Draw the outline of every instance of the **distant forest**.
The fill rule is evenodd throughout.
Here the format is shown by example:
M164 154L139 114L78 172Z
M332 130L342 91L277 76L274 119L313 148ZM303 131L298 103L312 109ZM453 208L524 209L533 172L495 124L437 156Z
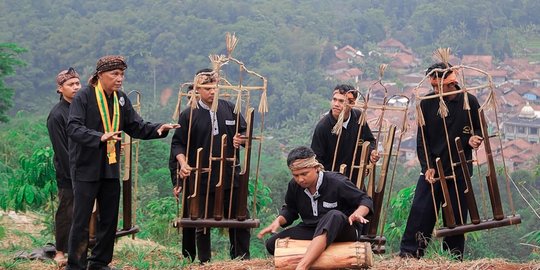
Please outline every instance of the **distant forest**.
M310 122L328 106L329 89L335 82L325 81L322 69L334 55L334 47L350 45L363 51L374 50L376 43L393 36L415 51L420 58L428 59L437 47L450 47L455 54L490 54L499 59L521 53L528 40L538 35L540 0L460 0L452 1L430 0L337 0L333 1L283 0L270 1L262 0L227 1L208 0L158 1L131 0L121 1L43 0L0 1L0 42L13 42L29 51L21 56L27 65L18 69L17 75L7 79L6 83L15 90L15 103L13 112L21 110L44 113L58 98L55 93L54 78L58 71L73 65L86 80L94 69L97 58L107 54L120 54L128 57L128 67L125 90L137 89L143 92L144 115L151 120L168 121L174 107L174 97L166 107L157 105L157 97L163 88L177 89L179 83L191 80L195 70L209 66L208 54L225 52L225 32L235 32L240 41L234 55L249 67L269 79L269 98L270 110L267 122L270 127L278 128L289 125L289 121Z

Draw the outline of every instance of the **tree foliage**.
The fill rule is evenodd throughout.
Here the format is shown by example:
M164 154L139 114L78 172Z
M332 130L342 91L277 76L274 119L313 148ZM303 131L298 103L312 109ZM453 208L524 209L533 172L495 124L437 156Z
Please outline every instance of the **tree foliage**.
M23 66L24 62L19 59L20 55L27 50L20 47L13 43L0 43L0 122L8 122L7 112L12 106L13 89L6 86L4 80L5 77L15 74L15 66Z

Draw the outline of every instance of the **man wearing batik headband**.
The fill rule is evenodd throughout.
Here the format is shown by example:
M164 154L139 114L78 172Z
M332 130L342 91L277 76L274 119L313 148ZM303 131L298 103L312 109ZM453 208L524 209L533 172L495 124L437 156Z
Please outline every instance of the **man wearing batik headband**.
M216 86L219 80L217 73L211 69L202 69L197 72L194 81L194 89L199 95L196 108L192 109L190 107L181 112L178 123L181 127L175 131L171 144L171 158L180 165L179 172L180 179L189 179L192 169L197 166L196 161L197 149L202 147L202 168L209 168L210 156L216 157L221 155L221 136L227 134L226 153L227 160L223 169L219 160L213 160L211 164L212 174L204 173L200 179L199 194L199 216L204 217L205 213L214 213L215 197L215 186L219 183L220 168L223 172L222 183L224 187L223 191L224 197L223 208L226 218L231 213L231 219L236 218L237 206L237 196L239 188L239 174L242 168L233 166L239 164L239 147L244 144L245 138L240 134L246 131L247 125L243 116L234 112L235 105L225 99L219 99ZM230 255L231 259L250 259L250 230L245 228L229 228ZM211 229L196 228L196 245L200 262L204 263L211 260ZM195 255L195 250L193 246L193 236L189 228L185 228L182 243L182 254L188 254L193 259ZM182 185L177 183L176 176L173 180L173 194L177 199L181 191ZM189 209L186 203L184 207L185 212ZM211 109L217 104L216 111ZM232 186L232 203L230 194ZM237 158L231 162L233 157ZM207 196L207 187L209 191Z
M81 87L79 74L72 68L60 72L56 77L57 91L60 95L60 100L51 110L47 119L47 126L54 153L54 165L56 172L59 205L55 217L55 227L56 253L54 260L60 264L64 264L66 260L64 255L68 250L68 242L69 234L72 222L73 206L73 193L70 174L69 165L67 125L70 105L76 93Z
M291 150L287 158L287 164L294 178L289 181L285 197L285 203L278 217L267 227L261 230L257 236L261 238L268 233L276 233L280 227L287 227L300 217L301 221L298 225L284 230L271 236L266 242L266 248L270 254L274 254L275 248L275 241L280 238L288 238L303 240L312 240L305 254L296 269L308 269L328 246L334 242L340 242L357 241L363 225L369 221L365 218L372 211L373 205L372 199L368 197L366 193L360 190L344 175L334 172L324 171L323 166L317 160L314 152L309 147L299 147Z
M332 93L331 110L322 117L315 128L312 139L311 147L317 156L317 160L329 171L339 171L341 164L347 165L344 175L350 176L350 171L352 164L355 147L359 131L361 134L361 142L370 141L370 162L377 162L379 159L379 155L375 148L375 138L366 122L360 127L359 120L362 112L351 107L355 105L358 94L358 91L350 85L342 84L335 87ZM357 181L357 169L351 178L355 186ZM357 151L356 164L360 161L361 151ZM335 151L336 147L338 148L337 155ZM337 128L341 134L338 136Z
M74 195L74 212L69 241L68 264L67 269L109 269L108 265L112 259L117 226L120 191L119 174L119 161L121 139L120 135L123 130L133 138L146 139L163 138L167 136L169 130L179 125L153 123L145 122L136 112L127 96L121 89L127 66L122 56L106 56L99 59L96 66L96 70L89 80L89 85L81 90L73 100L70 109L67 132L71 140L69 147L70 166ZM96 244L92 251L87 263L87 253L89 230L89 222L95 200L97 200L99 215L96 237Z
M446 175L452 175L452 163L450 159L451 154L454 161L459 160L455 144L450 143L450 153L447 144L444 123L439 110L440 106L438 98L425 99L420 102L420 107L425 120L424 134L418 126L417 139L417 154L421 167L421 173L417 183L414 197L404 234L401 242L400 257L412 257L419 258L423 256L431 237L436 220L436 211L438 212L443 199L443 195L435 165L435 158L440 157ZM448 109L448 115L446 119L448 137L452 143L456 137L460 137L462 142L469 142L463 145L467 161L472 159L472 149L480 146L482 138L471 134L471 122L475 129L474 134L480 134L480 127L478 115L479 104L475 96L467 94L472 119L464 108L465 95L461 93L456 74L451 68L452 66L441 62L434 64L428 68L426 75L430 75L430 81L434 91L426 96L432 96L441 93L452 93L442 98ZM449 251L459 259L463 259L464 245L464 234L452 236L448 236L443 239L443 249ZM461 203L461 208L458 207L456 192L454 186L453 179L448 179L449 192L456 222L466 221L468 211L467 204ZM465 183L461 166L457 164L454 168L460 203L466 201L464 195ZM438 209L434 209L432 189L436 204ZM470 162L468 170L472 174L473 168ZM461 218L458 210L461 209ZM427 148L427 160L425 149Z

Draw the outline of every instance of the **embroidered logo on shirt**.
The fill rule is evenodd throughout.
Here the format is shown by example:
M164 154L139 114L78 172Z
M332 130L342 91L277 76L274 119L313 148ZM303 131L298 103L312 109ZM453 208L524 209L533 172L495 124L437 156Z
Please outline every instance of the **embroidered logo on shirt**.
M335 208L339 205L338 204L337 202L333 202L331 203L323 201L323 207L326 208Z
M464 126L463 129L463 133L466 134L471 134L471 130L469 126Z
M225 120L225 124L228 125L235 125L235 120Z
M125 102L124 97L120 97L119 102L120 106L124 106L125 104Z

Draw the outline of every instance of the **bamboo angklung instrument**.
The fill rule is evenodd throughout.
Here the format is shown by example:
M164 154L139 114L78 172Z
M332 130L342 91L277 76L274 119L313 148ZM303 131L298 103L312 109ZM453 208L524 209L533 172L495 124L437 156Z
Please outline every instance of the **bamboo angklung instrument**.
M200 181L194 185L190 199L190 209L196 207L193 203L206 201L203 216L194 215L196 211L189 211L188 215L184 215L176 220L174 224L183 227L192 227L205 228L216 227L239 228L253 228L259 226L260 220L253 218L247 218L247 203L252 140L262 141L262 122L261 124L261 137L253 136L254 118L254 109L250 107L250 91L262 91L261 100L259 106L259 113L261 113L261 123L267 110L266 97L267 82L265 78L245 68L244 64L231 56L237 41L235 36L227 33L227 55L209 55L213 66L213 71L219 74L223 65L230 63L238 65L240 69L240 81L236 84L232 83L224 76L220 75L215 85L198 85L194 83L195 88L216 88L212 111L217 111L218 98L222 97L226 98L237 97L234 112L236 116L235 122L236 134L238 134L241 122L240 112L245 102L247 117L247 134L242 136L246 140L245 147L243 169L240 173L239 186L237 194L233 194L234 177L239 174L235 171L240 165L238 161L239 150L235 148L232 156L228 156L233 145L226 145L227 137L221 137L221 151L219 156L214 156L210 150L209 168L200 168L201 162L192 170L208 173L209 180L212 173L219 173L218 184L214 186L208 183L207 187L206 198L193 201L194 197L201 196ZM254 86L244 85L243 73L253 76L262 80L262 86ZM226 189L224 179L225 175L224 170L228 166L232 166L230 193L224 194ZM223 212L226 195L230 202L237 199L236 216L232 216L232 207L229 203L229 214ZM209 213L208 196L215 191L214 213ZM261 142L259 148L255 186L256 191L260 158ZM221 90L236 91L235 95L220 91ZM221 169L212 168L213 162L220 165ZM256 196L254 194L253 209L255 209ZM180 94L178 103L181 104L182 93ZM188 134L188 150L190 140Z
M439 110L440 117L443 119L448 147L449 150L454 146L458 155L459 161L454 163L452 155L449 155L452 169L452 176L444 176L444 167L437 165L438 172L444 199L443 206L447 227L439 228L435 228L433 236L438 237L442 237L463 234L469 232L511 225L520 223L521 219L519 215L504 217L501 199L497 185L495 165L487 131L487 125L483 109L485 107L494 106L495 99L494 90L494 86L490 75L483 70L467 66L462 65L445 68L447 69L435 69L425 76L415 89L417 102L425 99L438 98L440 107ZM484 147L486 154L488 173L486 177L493 213L493 219L482 220L479 216L476 200L473 190L473 184L471 180L471 173L468 168L470 162L474 162L466 159L462 143L459 138L448 138L448 134L445 118L448 113L446 106L443 101L443 97L463 93L464 97L464 110L468 111L471 134L475 136L468 98L468 92L488 89L488 98L480 108L478 115L484 141ZM429 78L432 73L437 72L445 74L449 72L463 73L463 70L471 70L485 75L487 79L487 83L472 87L466 87L464 78L460 84L462 89L430 96L419 96L418 91L423 82ZM463 174L465 185L464 193L465 201L469 210L472 224L466 224L466 216L458 215L462 220L456 221L452 212L456 210L451 207L452 203L449 199L457 199L457 204L461 213L461 203L459 197L453 198L449 198L448 188L445 184L447 179L458 180L453 166L459 166ZM440 49L436 52L441 56L441 60L446 63L448 58L449 53L449 49ZM423 116L419 106L417 109L420 128L423 135ZM428 168L430 167L430 153L424 140L423 142ZM511 195L508 189L509 201L513 211ZM462 192L457 190L457 182L453 181L457 192ZM454 140L455 144L451 145L449 140ZM441 79L439 87L442 88L442 81ZM501 154L503 162L504 164L504 155ZM437 163L441 160L437 156ZM438 208L434 204L436 212ZM437 211L436 218L438 220Z
M138 226L134 225L134 215L133 208L137 209L133 199L133 189L135 189L135 198L136 196L136 183L132 180L137 177L137 174L133 175L132 171L134 166L136 169L138 165L138 140L133 140L127 133L123 133L124 141L122 144L123 150L123 163L124 169L122 179L122 210L123 224L122 229L116 232L116 237L119 237L127 235L133 235L140 231L139 230ZM128 98L131 94L135 94L136 99L132 107L140 114L141 100L140 101L141 95L139 91L133 90L127 94ZM133 144L135 144L135 165L133 165Z

